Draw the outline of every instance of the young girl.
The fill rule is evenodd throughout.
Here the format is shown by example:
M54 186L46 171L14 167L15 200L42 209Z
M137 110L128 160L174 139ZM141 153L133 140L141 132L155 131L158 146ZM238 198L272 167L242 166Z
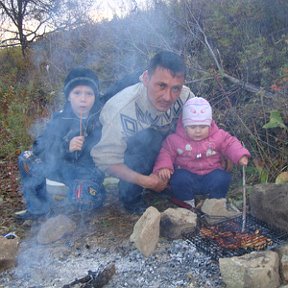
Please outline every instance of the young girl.
M99 207L102 205L105 198L105 191L103 186L104 174L97 169L90 155L90 150L99 140L101 136L101 126L99 122L99 115L101 108L99 97L99 87L98 78L92 70L83 68L76 68L71 71L66 78L64 84L65 105L63 111L55 113L49 122L43 134L37 138L33 145L32 151L25 151L19 157L19 168L21 175L22 189L28 210L23 214L18 214L16 218L27 219L36 218L49 212L51 204L46 189L46 178L64 183L69 189L69 197L72 202L83 209Z
M223 157L231 160L236 164L247 166L248 163L249 151L243 147L238 139L232 136L227 132L219 128L212 119L212 110L208 101L201 97L195 97L190 99L184 104L183 109L182 119L179 119L178 125L175 133L168 136L164 141L154 167L153 172L166 181L170 181L170 185L172 196L183 201L194 199L195 195L204 195L208 198L219 199L225 198L228 191L231 179L231 174L222 167L222 161Z

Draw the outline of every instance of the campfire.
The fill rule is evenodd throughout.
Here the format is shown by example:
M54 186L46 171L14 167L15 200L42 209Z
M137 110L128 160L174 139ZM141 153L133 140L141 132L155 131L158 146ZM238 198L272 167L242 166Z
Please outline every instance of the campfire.
M201 213L197 214L198 223L193 233L184 235L185 239L176 239L171 241L161 237L153 254L146 258L127 240L138 217L128 215L115 208L118 200L118 191L111 188L109 196L109 204L101 211L83 218L76 215L71 216L71 220L75 221L77 229L61 239L48 245L39 243L33 235L22 241L15 270L8 271L1 275L0 286L7 287L21 287L25 288L38 286L45 287L92 287L101 283L107 283L103 287L165 287L169 288L190 286L197 287L218 288L223 287L224 276L220 270L220 263L223 259L228 262L223 269L230 265L232 269L239 264L240 268L235 268L236 274L241 275L241 271L253 271L254 267L250 267L249 263L255 264L265 260L265 275L269 275L269 270L275 277L284 275L279 268L281 264L279 259L283 259L283 265L287 254L288 231L283 232L247 214L245 229L242 233L242 216L234 218L209 226ZM235 262L235 266L231 265L230 257L243 255L248 257ZM256 283L263 283L259 280L263 274L257 272ZM277 250L283 245L282 253L268 250ZM39 227L35 225L31 231L39 231ZM266 253L273 253L280 256L271 255ZM231 281L235 281L235 279L231 275ZM257 253L249 253L254 251L260 251ZM263 278L270 283L270 279Z

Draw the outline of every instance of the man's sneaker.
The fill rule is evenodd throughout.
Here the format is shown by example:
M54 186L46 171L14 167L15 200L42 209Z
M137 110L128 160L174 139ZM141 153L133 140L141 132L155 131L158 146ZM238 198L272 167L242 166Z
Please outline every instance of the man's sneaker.
M144 200L142 199L136 202L123 202L123 205L127 213L128 212L130 214L141 215L145 212L148 207Z
M34 214L30 212L27 210L21 210L23 211L19 211L14 214L16 219L21 220L35 220L48 214L49 213L35 214Z

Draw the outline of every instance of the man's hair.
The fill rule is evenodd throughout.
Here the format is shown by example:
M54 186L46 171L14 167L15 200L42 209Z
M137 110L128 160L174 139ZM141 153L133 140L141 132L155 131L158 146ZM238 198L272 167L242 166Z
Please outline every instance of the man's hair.
M182 74L185 78L186 70L186 66L182 57L175 53L168 51L162 51L158 53L150 60L150 62L148 66L148 74L151 76L158 67L160 67L171 71L171 73L174 77L177 74Z

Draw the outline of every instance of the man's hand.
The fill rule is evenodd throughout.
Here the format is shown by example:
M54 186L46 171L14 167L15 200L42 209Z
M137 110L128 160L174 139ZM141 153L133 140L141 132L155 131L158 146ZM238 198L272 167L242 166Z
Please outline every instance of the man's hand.
M69 152L80 151L81 151L84 143L84 136L77 136L73 138L72 138L69 144Z
M158 175L154 174L147 175L141 174L131 169L127 166L124 164L113 164L108 167L106 171L109 174L127 182L133 183L140 186L144 188L150 189L156 192L160 192L162 191L167 187L168 181L163 181Z
M164 190L167 186L168 182L168 180L164 180L159 177L158 175L154 174L150 174L149 176L145 176L145 181L144 185L141 185L145 188L150 189L156 192L160 192Z

